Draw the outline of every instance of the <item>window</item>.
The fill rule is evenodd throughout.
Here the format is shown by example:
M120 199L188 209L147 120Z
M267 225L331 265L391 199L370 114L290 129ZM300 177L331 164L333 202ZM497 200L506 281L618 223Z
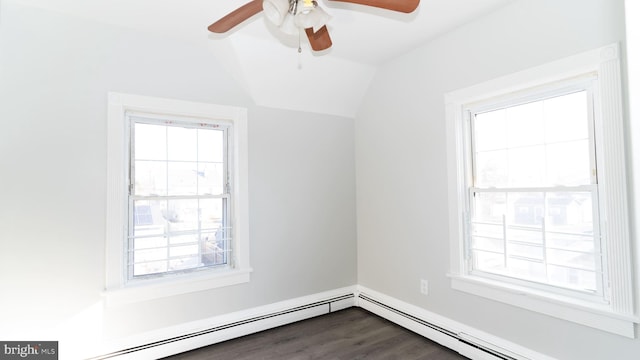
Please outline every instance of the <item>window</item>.
M634 337L633 289L625 189L626 185L618 49L616 44L454 92L446 94L450 190L451 270L452 286L456 289L630 337Z
M177 120L157 119L145 114L127 113L131 134L129 138L130 159L129 168L128 217L133 225L128 227L127 262L128 279L150 277L216 267L229 267L232 250L231 234L232 226L228 216L232 199L229 185L233 172L228 160L229 132L233 130L230 123L185 119Z
M603 270L599 228L597 169L593 131L593 79L553 85L553 91L534 92L510 96L507 101L491 102L465 108L468 113L468 171L470 175L468 208L469 220L465 246L469 249L467 259L471 273L514 283L529 282L528 286L537 286L553 292L576 291L574 295L606 300L603 286L606 275Z
M248 281L250 271L248 253L247 166L246 113L244 109L166 99L111 93L109 98L108 141L107 252L107 298L110 304L145 300L240 283Z

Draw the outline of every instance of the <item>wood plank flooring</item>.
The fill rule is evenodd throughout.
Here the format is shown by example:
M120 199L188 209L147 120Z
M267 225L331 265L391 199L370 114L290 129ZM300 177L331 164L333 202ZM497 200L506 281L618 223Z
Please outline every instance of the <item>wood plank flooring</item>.
M340 311L209 346L166 358L173 360L292 360L315 359L348 360L369 359L434 360L458 360L466 358L453 351L360 308L350 308Z

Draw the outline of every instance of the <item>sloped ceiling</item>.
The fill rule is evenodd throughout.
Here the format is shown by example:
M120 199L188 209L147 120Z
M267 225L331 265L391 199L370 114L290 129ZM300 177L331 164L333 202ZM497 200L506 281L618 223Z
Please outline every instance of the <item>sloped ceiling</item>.
M197 43L210 49L215 56L222 57L228 71L233 74L257 104L263 106L352 117L356 115L361 101L378 66L411 50L418 45L516 0L422 0L418 10L411 14L404 14L351 4L319 0L320 5L332 16L328 26L333 42L333 48L319 53L313 53L303 37L301 43L302 53L298 53L299 38L283 36L260 13L224 35L212 34L205 29L208 25L250 0L2 0L45 9L91 20Z

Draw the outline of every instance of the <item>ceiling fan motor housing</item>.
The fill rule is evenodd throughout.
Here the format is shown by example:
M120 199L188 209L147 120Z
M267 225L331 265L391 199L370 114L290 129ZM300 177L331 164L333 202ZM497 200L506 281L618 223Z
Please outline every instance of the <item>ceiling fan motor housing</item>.
M280 30L289 35L298 35L302 29L312 28L316 31L327 23L330 17L323 9L319 7L317 1L313 0L263 0L263 10L267 19L280 28Z

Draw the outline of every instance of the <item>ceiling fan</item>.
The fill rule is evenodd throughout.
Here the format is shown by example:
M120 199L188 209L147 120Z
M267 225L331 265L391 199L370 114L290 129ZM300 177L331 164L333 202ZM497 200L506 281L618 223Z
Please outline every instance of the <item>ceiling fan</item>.
M218 20L209 26L208 30L215 33L225 33L246 20L260 12L264 11L266 17L284 33L292 35L300 34L300 30L304 30L312 49L318 51L326 50L332 46L332 42L326 24L330 16L319 7L317 0L252 0ZM406 13L411 13L417 8L420 0L328 0L357 4Z

